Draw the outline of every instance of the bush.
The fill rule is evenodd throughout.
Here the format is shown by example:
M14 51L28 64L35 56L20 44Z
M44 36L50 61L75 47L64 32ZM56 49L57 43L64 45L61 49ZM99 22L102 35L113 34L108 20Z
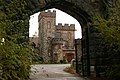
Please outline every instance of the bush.
M15 44L11 42L6 42L5 45L0 46L0 70L1 68L0 74L1 78L0 80L27 80L29 77L30 69L30 65L31 61L30 63L29 52L28 54L29 50L29 49L25 47Z
M61 59L59 63L63 64L67 64L67 60L63 59L62 61Z
M29 33L28 35L29 27L29 15L26 13L29 11L26 11L25 6L25 0L12 0L6 1L0 0L0 80L27 80L29 77L31 61L30 57L30 53L28 45L28 39ZM5 40L1 45L1 39L4 38Z
M39 55L32 55L32 63L44 63L44 62L43 58Z

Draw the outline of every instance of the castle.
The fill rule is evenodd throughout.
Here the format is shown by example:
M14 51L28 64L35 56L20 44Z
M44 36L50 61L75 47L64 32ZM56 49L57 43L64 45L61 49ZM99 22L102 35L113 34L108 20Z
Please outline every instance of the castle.
M44 11L40 13L38 17L39 29L39 43L38 41L39 45L40 55L42 56L45 62L51 62L56 63L60 61L61 60L66 59L69 63L75 56L74 40L75 38L75 24L70 24L70 25L68 24L62 25L62 23L58 23L58 25L56 25L56 12L54 9L52 13L49 9L47 12Z

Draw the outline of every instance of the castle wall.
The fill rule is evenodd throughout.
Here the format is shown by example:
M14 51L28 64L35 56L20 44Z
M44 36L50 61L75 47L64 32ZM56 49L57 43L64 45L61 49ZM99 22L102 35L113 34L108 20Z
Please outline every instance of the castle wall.
M53 45L52 51L53 53L53 62L57 63L61 61L59 60L63 60L63 56L62 45L60 44L57 44Z

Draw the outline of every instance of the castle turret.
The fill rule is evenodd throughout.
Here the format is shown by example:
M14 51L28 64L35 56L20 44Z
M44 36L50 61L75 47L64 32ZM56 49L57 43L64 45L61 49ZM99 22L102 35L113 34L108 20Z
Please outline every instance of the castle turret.
M44 11L40 13L38 17L39 27L39 36L40 48L40 52L45 62L51 61L50 60L50 54L49 56L50 52L49 50L50 44L50 39L54 37L53 35L55 31L55 27L56 21L55 23L56 15L56 11L51 12L49 9L47 12Z

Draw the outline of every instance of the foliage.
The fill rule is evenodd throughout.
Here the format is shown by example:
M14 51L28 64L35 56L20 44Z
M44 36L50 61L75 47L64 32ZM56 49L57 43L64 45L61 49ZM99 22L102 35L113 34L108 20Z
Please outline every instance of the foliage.
M26 48L22 46L16 44L11 41L5 41L5 44L1 46L0 47L0 52L1 52L0 54L1 58L0 56L1 66L1 75L3 80L20 80L18 79L22 80L30 78L29 77L30 62L30 58L28 58L29 53L28 55L29 50L26 46Z
M30 49L28 43L28 36L29 18L29 14L28 16L29 11L26 11L25 6L26 5L25 0L0 0L0 76L0 80L27 80L29 77L31 61L30 54ZM3 42L1 41L2 39L3 38L6 40Z
M44 62L43 58L39 55L35 54L37 55L33 54L35 55L32 55L32 63L36 63L34 64L38 63L39 63L39 64Z
M59 64L60 63L63 64L67 64L67 60L66 59L60 60Z
M31 55L32 61L33 64L39 63L37 64L42 63L44 62L44 61L41 55L40 54L39 46L38 48L34 42L31 43L29 43L31 47L32 51Z
M109 80L119 80L120 76L120 2L119 0L115 0L117 1L112 5L114 6L107 6L108 10L108 14L109 14L107 18L108 19L105 19L98 14L96 14L94 20L94 24L99 31L101 33L99 33L101 37L101 44L98 45L102 46L101 51L103 53L99 54L100 59L101 58L102 59L101 64L106 70L106 75Z

